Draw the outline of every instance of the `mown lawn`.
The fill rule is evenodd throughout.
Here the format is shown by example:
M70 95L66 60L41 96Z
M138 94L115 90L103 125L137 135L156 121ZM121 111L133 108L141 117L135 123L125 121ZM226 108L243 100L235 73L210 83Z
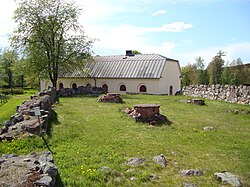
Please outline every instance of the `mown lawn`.
M59 169L61 181L66 186L170 186L182 186L183 182L192 182L200 186L218 186L220 183L214 179L214 172L228 171L241 177L246 187L250 184L250 114L235 114L224 111L233 109L250 110L249 106L238 105L217 101L212 101L206 100L206 106L199 106L176 102L176 100L186 98L181 96L123 95L125 104L118 104L102 103L96 102L96 97L89 97L61 98L60 103L54 107L57 114L59 123L53 124L50 136L47 136L47 140L52 151L55 162ZM167 128L164 125L159 127L151 127L145 124L137 123L131 119L120 110L141 103L154 103L161 104L161 113L166 116L173 122L172 126ZM0 154L9 153L20 153L25 154L35 151L45 150L47 148L39 138L29 138L24 140L15 141L11 143L3 143L0 147ZM134 172L130 173L125 172L131 168L124 163L131 157L139 157L146 158L147 162L144 166L136 167ZM199 169L203 171L205 175L198 177L183 177L178 173L180 169ZM169 164L165 169L158 166L152 161L152 157L163 153L167 157ZM115 171L106 175L97 170L103 166L107 166ZM156 181L152 182L148 179L149 175L153 173L159 175L160 179ZM212 126L218 129L214 131L203 131L204 126ZM130 181L131 176L135 176L136 180Z
M3 121L9 120L10 116L14 114L16 109L16 106L20 105L24 100L26 100L30 99L30 96L35 94L37 91L33 89L24 89L25 94L15 95L7 95L7 98L8 102L4 103L0 103L0 124L2 124L5 122ZM1 90L0 88L0 92L1 94Z

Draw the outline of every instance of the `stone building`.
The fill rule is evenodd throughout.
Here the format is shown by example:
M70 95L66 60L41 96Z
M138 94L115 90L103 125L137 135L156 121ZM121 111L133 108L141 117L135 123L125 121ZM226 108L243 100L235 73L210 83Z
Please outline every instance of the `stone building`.
M134 55L129 49L125 55L94 57L94 62L87 64L88 73L76 70L73 73L65 72L59 74L57 89L66 88L76 88L81 86L88 87L101 87L105 89L109 92L124 93L136 93L159 94L164 94L173 95L181 89L181 72L178 60L171 59L157 54L138 54ZM48 80L42 80L40 84L41 91L51 85L51 82Z

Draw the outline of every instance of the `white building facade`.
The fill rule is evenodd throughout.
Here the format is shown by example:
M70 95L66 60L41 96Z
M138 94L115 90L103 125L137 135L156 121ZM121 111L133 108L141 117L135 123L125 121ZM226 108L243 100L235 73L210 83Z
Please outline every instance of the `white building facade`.
M181 89L181 71L178 61L156 54L142 54L134 55L127 51L126 55L98 57L94 57L94 62L85 66L90 70L88 74L77 71L70 73L61 73L58 79L57 89L66 88L76 88L80 86L103 87L109 92L120 93L136 93L159 94L173 95ZM40 85L41 91L52 85L49 80L42 80Z

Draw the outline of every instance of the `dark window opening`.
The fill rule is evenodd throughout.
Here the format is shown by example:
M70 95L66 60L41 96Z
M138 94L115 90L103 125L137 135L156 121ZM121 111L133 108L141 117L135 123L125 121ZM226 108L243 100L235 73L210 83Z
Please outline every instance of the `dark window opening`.
M59 83L59 90L63 89L64 87L63 83Z
M77 84L75 83L73 83L72 86L73 89L77 89Z
M147 89L145 85L141 85L143 86L140 86L140 92L147 92Z
M125 85L121 85L120 87L120 91L126 91L126 86Z
M108 85L107 84L103 84L102 87L104 90L104 91L108 92Z

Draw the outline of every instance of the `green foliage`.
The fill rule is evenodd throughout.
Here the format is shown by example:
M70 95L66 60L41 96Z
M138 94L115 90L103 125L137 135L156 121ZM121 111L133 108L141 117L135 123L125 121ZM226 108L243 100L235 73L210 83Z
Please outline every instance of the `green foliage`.
M0 92L6 95L11 94L23 94L24 92L25 91L21 88L13 88L12 90L10 89L1 89Z
M59 71L68 70L66 71L74 70L75 66L80 64L83 66L84 61L91 58L91 52L90 50L92 42L88 40L84 34L82 27L78 22L78 19L80 15L80 9L72 3L61 0L20 0L14 16L15 22L17 23L17 27L12 38L12 45L23 53L26 61L30 66L34 76L41 78L49 78L51 81L54 87L56 87L57 80Z
M5 154L22 154L22 155L26 154L30 154L32 152L30 152L31 150L40 152L41 151L45 149L46 149L46 147L42 139L38 137L27 137L29 136L25 134L19 139L14 139L10 142L6 141L0 142L1 146L0 147L0 155Z
M212 101L206 100L206 106L199 106L176 102L176 100L188 98L183 96L123 95L125 104L104 103L96 102L96 98L86 96L71 98L61 98L60 103L54 107L57 114L59 123L53 125L50 138L46 137L50 148L53 152L55 163L59 169L61 180L65 186L167 186L182 186L184 182L192 182L200 186L219 186L218 182L213 177L215 172L225 171L229 171L240 176L244 182L245 187L250 185L249 174L250 162L249 164L250 146L250 129L249 125L250 121L248 114L236 114L225 112L225 110L249 110L248 106L232 104L219 101ZM157 103L161 104L161 113L173 122L172 126L166 127L165 125L152 127L146 124L136 122L124 113L120 111L127 107L133 107L133 105L143 103ZM10 153L7 147L16 153L21 153L25 154L34 151L40 151L46 149L41 139L37 138L30 138L26 140L15 140L15 145L11 143L2 143L0 147L1 154ZM178 173L180 169L200 169L204 171L205 175L198 177L183 177ZM132 157L138 157L147 159L145 165L137 167L130 167L125 164L127 160ZM159 166L152 161L153 157L162 153L167 157L168 163L167 167L163 168ZM154 182L149 181L149 175L153 173L159 175L160 179ZM109 172L102 172L98 169L103 166L108 166L112 170ZM203 131L204 126L212 126L218 130L212 131ZM129 169L135 169L131 172L125 172ZM134 181L129 180L132 177L136 177Z
M188 65L182 68L182 86L187 86L193 84L224 84L235 85L250 84L250 76L248 76L250 72L250 67L248 64L244 65L241 59L233 60L230 64L228 61L226 65L224 65L224 61L221 57L225 56L225 52L219 51L209 64L207 68L204 71L204 66L203 61L200 57L196 58L196 63L192 64L188 64Z
M208 80L207 74L207 70L204 70L204 65L203 61L204 61L201 57L197 57L199 58L196 58L196 63L192 64L188 64L188 65L182 68L182 86L187 86L193 84L207 84Z
M132 52L134 55L139 54L141 54L141 52L137 50L133 50Z
M12 88L14 85L14 77L15 73L13 69L15 65L18 61L18 56L16 52L12 50L6 50L8 49L4 50L0 57L0 70L1 68L0 79L2 80L2 84L4 84L8 85L9 88Z
M224 64L224 59L223 61L222 56L225 56L225 53L221 51L219 51L216 56L214 56L212 60L208 66L207 69L209 76L209 83L210 85L215 84L220 84L221 80L221 76Z
M25 93L26 91L27 93L19 95L9 95L7 96L8 100L9 101L1 105L1 102L0 105L0 126L5 122L3 121L9 120L10 116L14 114L16 109L16 106L18 106L25 100L26 100L30 99L30 95L35 93L35 91L31 89L27 90L28 89L24 89ZM1 93L1 88L0 91Z

